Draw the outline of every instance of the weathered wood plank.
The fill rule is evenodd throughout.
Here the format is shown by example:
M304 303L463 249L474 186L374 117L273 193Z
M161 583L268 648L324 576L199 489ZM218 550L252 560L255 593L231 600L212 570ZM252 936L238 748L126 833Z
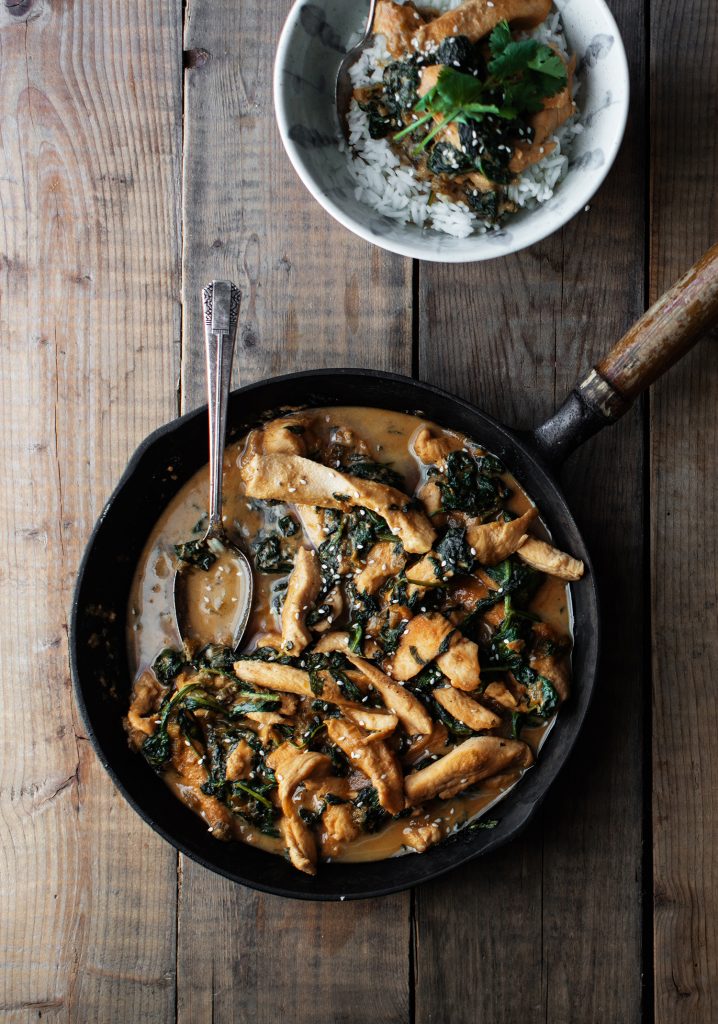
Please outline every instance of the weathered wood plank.
M718 1017L718 881L714 854L718 832L718 716L713 685L718 669L718 634L716 630L716 564L718 560L718 466L715 453L718 436L718 354L715 337L704 342L654 389L651 400L651 522L653 685L653 811L655 1018L657 1024L708 1024ZM652 301L718 237L715 185L718 178L718 142L706 119L718 104L718 8L709 0L692 4L689 17L681 17L665 0L651 0L651 157L652 179L650 293Z
M227 273L243 289L237 364L244 381L312 366L363 365L402 372L410 368L411 315L410 302L411 264L358 241L328 217L305 190L284 153L274 121L271 78L277 39L290 3L268 5L257 0L241 3L190 0L187 7L185 50L202 56L186 74L186 93L183 196L183 338L182 378L185 408L203 400L203 362L200 290L209 277Z
M604 657L596 704L578 752L547 802L542 819L509 848L417 893L416 1022L441 1021L449 1004L455 1024L482 1019L508 1021L536 1015L552 1023L639 1019L641 993L640 931L642 774L641 611L642 532L641 485L642 429L640 415L635 411L625 422L572 459L564 476L565 490L595 558L604 601ZM555 237L525 253L501 261L462 269L421 266L420 376L456 390L501 420L526 429L550 413L574 382L643 309L643 211L634 199L643 192L643 157L637 125L641 124L641 22L632 3L611 6L621 23L634 74L633 120L619 161L590 208Z
M186 50L206 52L186 73L184 188L184 318L181 396L185 409L205 401L198 296L203 283L224 274L241 286L244 295L237 349L238 374L244 382L274 373L330 365L367 365L409 372L411 364L411 265L358 241L333 223L307 194L286 159L273 122L271 71L276 41L289 4L272 5L250 0L238 5L230 0L189 0L185 36ZM376 903L336 905L297 903L259 895L213 876L190 861L182 861L178 941L178 1018L181 1023L199 1020L274 1022L279 1012L296 1021L405 1022L409 1015L409 896L399 896Z
M72 706L65 621L81 551L92 525L132 449L146 433L171 416L179 322L177 200L181 71L180 0L147 5L108 0L102 4L27 2L0 9L0 45L4 81L0 98L0 348L2 352L0 458L2 543L0 725L0 816L5 834L0 865L0 1016L4 1020L166 1021L174 1011L176 856L126 806L97 762Z

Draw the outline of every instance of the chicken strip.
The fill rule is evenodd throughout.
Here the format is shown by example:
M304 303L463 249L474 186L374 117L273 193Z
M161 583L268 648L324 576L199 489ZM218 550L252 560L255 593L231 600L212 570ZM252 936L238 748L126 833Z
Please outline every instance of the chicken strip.
M430 734L433 726L432 719L421 702L404 688L389 678L373 664L347 651L347 658L362 672L382 698L387 709L396 715L408 735L423 734Z
M392 533L400 538L407 552L422 554L430 549L436 534L426 516L410 507L410 499L403 493L385 485L352 477L299 456L276 454L265 456L254 456L242 466L241 473L247 495L254 498L290 501L347 511L354 507L368 508L385 519Z
M227 758L225 776L228 781L236 781L248 778L253 766L253 752L247 741L241 738L231 751Z
M408 600L417 595L423 596L427 589L439 583L448 581L453 575L453 570L446 566L442 566L442 560L436 552L431 551L414 564L408 567L406 571L406 576L408 584L406 593Z
M443 686L433 690L432 695L436 701L452 715L457 720L475 731L489 730L495 728L501 724L502 720L498 715L483 706L465 693L450 686Z
M370 734L366 741L374 743L387 737L397 728L399 720L397 716L382 710L367 708L352 708L345 705L343 709L345 716L364 729Z
M546 542L530 536L516 551L517 555L526 563L536 569L549 575L568 581L576 581L582 578L585 566L583 562L563 552Z
M266 758L267 765L275 772L278 784L278 797L283 814L280 825L287 847L291 863L300 870L311 875L316 874L317 848L316 839L312 830L303 820L299 814L297 805L292 798L297 787L311 776L316 777L326 776L331 769L331 761L326 755L299 749L289 742L284 742Z
M282 610L282 640L283 648L294 656L300 654L313 638L305 622L307 612L313 605L322 587L322 579L319 560L315 552L301 546L296 553L293 568L289 578L284 604Z
M480 677L479 653L477 644L457 633L452 636L448 651L436 657L436 665L449 680L452 686L459 690L472 692L479 687Z
M341 749L348 757L351 765L364 773L376 789L381 806L392 815L400 812L404 806L402 775L401 767L395 755L383 741L368 742L369 736L364 730L345 718L333 718L327 720L326 727L329 739Z
M347 659L355 666L359 673L370 686L380 695L388 711L397 716L408 735L431 733L433 725L432 719L420 701L403 687L392 680L370 661L349 650L349 634L345 632L334 632L322 638L314 649L319 652L342 651Z
M358 593L364 595L373 595L391 577L395 576L403 569L407 559L400 545L392 541L380 541L372 546L367 556L365 567L355 578L355 585Z
M314 693L309 672L276 662L265 662L248 658L234 663L235 674L242 680L272 690L311 698L320 697L325 700L340 705L359 706L345 698L334 679L326 672L317 673L321 686L321 693Z
M444 435L435 438L428 427L422 427L413 441L414 452L425 465L435 465L440 468L444 468L446 456L453 451L461 450L464 446L464 442L456 436ZM423 69L418 93L421 97L434 86L444 65L433 65Z
M515 552L528 538L527 530L529 525L538 515L537 508L531 508L521 516L508 522L501 521L486 523L482 523L480 519L470 518L466 521L466 540L475 553L476 560L485 565L496 565Z
M522 742L493 736L480 736L469 738L438 760L407 776L404 781L406 797L409 804L415 805L437 796L447 799L482 780L511 769L525 769L533 763L533 755L528 745Z
M545 20L551 10L551 0L496 0L492 4L486 0L467 0L463 4L431 21L416 32L417 50L428 51L435 48L447 37L461 35L468 37L471 42L477 42L489 33L500 21L507 20L513 29L522 30L533 28Z

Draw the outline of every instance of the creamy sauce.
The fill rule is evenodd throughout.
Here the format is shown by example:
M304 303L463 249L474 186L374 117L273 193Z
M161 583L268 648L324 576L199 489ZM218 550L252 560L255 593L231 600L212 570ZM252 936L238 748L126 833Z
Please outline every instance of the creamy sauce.
M203 535L206 524L208 481L208 467L202 469L182 488L159 518L144 548L135 573L129 605L128 649L131 668L137 678L164 648L181 646L173 608L174 545ZM415 493L426 480L427 469L413 453L412 440L423 426L430 426L435 433L451 434L427 420L405 414L363 407L336 407L317 410L313 431L327 441L336 426L349 427L368 444L370 454L376 461L389 464L404 477L407 494ZM289 513L301 520L290 503L266 507L247 498L238 472L247 439L241 439L225 451L223 524L231 540L248 551L253 541ZM518 782L523 772L513 771L488 779L466 796L428 802L412 820L436 824L446 836L485 813ZM201 569L191 572L191 592L198 601L192 624L199 637L211 628L217 636L231 636L235 610L231 599L206 608L203 600L207 583L222 590L224 570L232 571L226 558L220 557L212 568L218 579L210 581ZM377 860L414 851L403 846L403 831L410 819L398 818L376 833L364 834L347 846L335 860L349 862ZM547 576L527 607L561 633L571 635L571 609L569 588L562 580ZM279 617L272 607L273 592L281 577L256 573L254 579L254 601L243 648L251 651L259 634L281 630ZM283 853L283 841L262 834L237 815L234 825L234 837L270 852ZM503 477L512 494L505 506L517 514L525 512L533 504L510 474ZM166 783L179 799L193 807L192 791L171 768L162 774ZM553 726L554 718L542 726L523 729L521 736L537 754ZM301 530L283 541L288 549L296 548L303 540ZM548 539L546 530L540 523L536 532Z

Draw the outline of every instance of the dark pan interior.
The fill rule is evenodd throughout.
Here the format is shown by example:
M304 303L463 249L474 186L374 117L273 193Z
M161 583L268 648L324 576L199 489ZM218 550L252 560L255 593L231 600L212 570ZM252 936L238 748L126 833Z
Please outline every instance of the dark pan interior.
M587 576L572 588L575 622L574 691L544 746L537 764L489 816L499 820L496 828L465 831L425 853L371 863L322 865L315 879L299 873L284 860L242 844L224 844L212 838L199 818L176 799L140 756L129 750L121 722L128 703L130 679L125 646L126 608L134 568L148 536L163 507L207 459L207 409L187 415L154 432L137 450L97 523L83 558L73 603L70 642L71 665L77 699L96 752L117 786L142 817L173 845L207 867L243 884L281 895L307 899L363 898L401 890L443 873L477 855L493 850L517 834L535 811L570 752L586 714L595 680L598 648L598 615L596 591L588 553L558 488L524 442L467 403L433 387L391 374L353 370L330 370L287 375L244 387L231 394L228 423L233 438L281 406L361 405L422 414L447 427L463 431L499 456L536 502L557 544L587 562Z

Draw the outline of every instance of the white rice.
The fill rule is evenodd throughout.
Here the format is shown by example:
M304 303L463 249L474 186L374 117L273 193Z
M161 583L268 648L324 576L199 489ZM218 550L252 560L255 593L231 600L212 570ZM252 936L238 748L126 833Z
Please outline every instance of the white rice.
M499 225L479 219L464 203L453 202L433 192L430 183L418 179L413 168L401 162L386 139L371 139L368 129L368 117L359 107L353 99L348 114L349 142L347 147L350 169L355 185L355 198L400 224L413 223L460 237L501 229ZM507 197L520 208L532 209L548 200L567 173L571 143L583 128L578 111L549 138L556 145L551 153L524 171L506 190ZM384 68L392 59L383 36L376 36L372 45L364 51L350 71L353 86L357 88L381 82ZM554 11L538 29L526 34L554 47L567 59L568 49L559 14ZM444 11L456 8L464 0L425 0L426 5Z

